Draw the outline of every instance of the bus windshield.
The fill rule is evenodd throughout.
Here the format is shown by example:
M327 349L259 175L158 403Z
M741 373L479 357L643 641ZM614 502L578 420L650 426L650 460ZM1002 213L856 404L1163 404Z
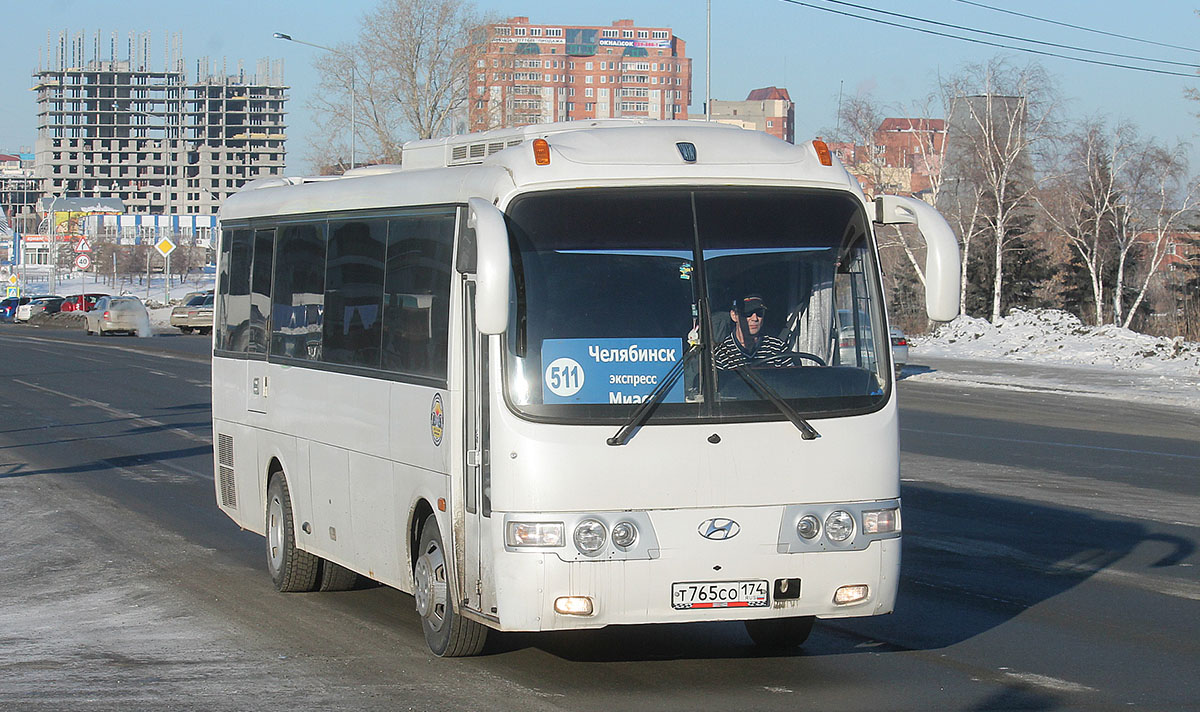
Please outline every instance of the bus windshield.
M781 419L780 400L805 417L826 417L871 411L884 405L890 373L878 274L862 204L844 192L772 187L575 189L528 194L513 200L507 215L513 251L515 303L506 337L506 395L511 406L526 417L565 422L619 422L657 389L662 391L653 422L727 421Z

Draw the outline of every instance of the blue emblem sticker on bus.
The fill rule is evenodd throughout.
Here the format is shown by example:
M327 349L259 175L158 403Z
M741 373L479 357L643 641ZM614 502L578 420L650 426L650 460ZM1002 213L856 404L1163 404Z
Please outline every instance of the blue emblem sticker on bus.
M542 377L544 404L605 404L638 403L646 399L684 354L683 340L676 338L647 338L641 339L600 338L596 339L547 339L542 342L542 361L545 367ZM684 377L673 384L664 398L664 402L684 402Z
M444 422L445 418L442 400L440 394L435 394L432 404L431 411L431 432L433 441L435 445L440 447L442 441L444 430Z

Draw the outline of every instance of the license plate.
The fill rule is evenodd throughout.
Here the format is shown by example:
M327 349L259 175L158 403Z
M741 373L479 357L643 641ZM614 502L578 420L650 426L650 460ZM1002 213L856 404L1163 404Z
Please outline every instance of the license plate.
M769 605L769 590L767 580L742 580L736 581L702 582L685 582L672 584L672 607L677 610L690 609L734 608L747 607L765 607Z

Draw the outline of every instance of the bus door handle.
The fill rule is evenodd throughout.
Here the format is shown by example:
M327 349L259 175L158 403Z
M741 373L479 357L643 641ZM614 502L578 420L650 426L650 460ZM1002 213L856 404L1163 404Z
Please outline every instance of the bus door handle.
M260 378L254 377L252 381L252 389L253 395L258 396L260 395Z
M466 466L472 468L476 468L480 466L481 462L481 451L476 449L466 451Z

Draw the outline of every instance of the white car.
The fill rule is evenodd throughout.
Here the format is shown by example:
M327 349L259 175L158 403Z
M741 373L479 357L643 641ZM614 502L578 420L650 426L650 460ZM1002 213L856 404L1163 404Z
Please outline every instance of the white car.
M91 310L85 313L87 334L97 333L102 336L116 332L121 332L133 335L141 331L149 332L149 315L143 303L134 296L104 296L99 299Z
M28 302L19 305L14 314L14 322L28 322L33 315L45 311L53 312L58 310L58 306L62 304L63 298L55 296L39 296L31 298Z

